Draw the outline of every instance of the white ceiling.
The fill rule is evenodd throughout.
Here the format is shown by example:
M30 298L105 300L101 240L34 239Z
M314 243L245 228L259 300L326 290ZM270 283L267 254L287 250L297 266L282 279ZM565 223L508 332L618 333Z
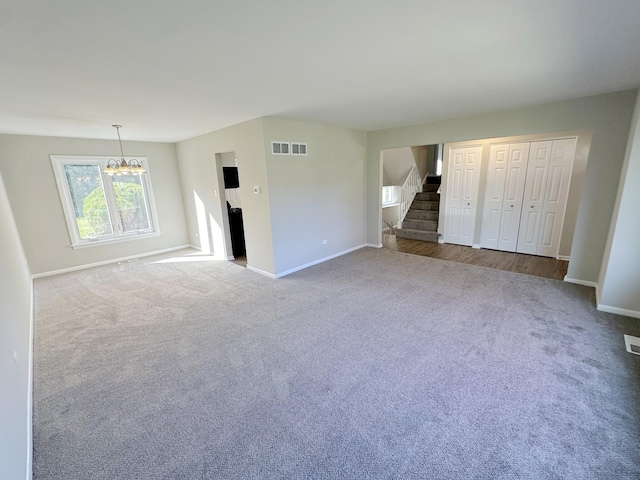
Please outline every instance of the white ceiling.
M312 0L101 0L0 0L0 132L7 133L114 139L113 123L123 123L122 138L131 140L178 141L261 116L273 115L369 130L632 88L640 85L640 0Z

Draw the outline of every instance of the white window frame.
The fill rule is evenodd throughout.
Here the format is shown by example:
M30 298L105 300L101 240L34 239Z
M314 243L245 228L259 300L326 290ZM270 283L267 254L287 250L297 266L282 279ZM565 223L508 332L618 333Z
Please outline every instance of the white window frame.
M307 156L308 154L308 147L307 143L295 142L291 142L290 148L291 152L290 154L293 156ZM294 146L298 146L298 153L294 153ZM300 153L300 147L304 146L304 153Z
M382 186L382 206L387 207L397 205L399 204L399 191L401 187L397 186Z
M273 141L271 142L272 148L272 155L290 155L291 149L291 147L290 142L280 141ZM282 146L285 146L286 144L287 152L285 153L282 152ZM278 145L280 152L276 152L275 149L275 145Z
M79 232L70 190L64 170L64 165L99 165L101 172L106 167L109 160L113 160L114 156L86 156L50 155L54 172L71 242L71 247L75 249L122 242L158 236L160 233L148 165L146 157L124 157L127 162L134 159L138 161L145 169L147 173L140 176L140 180L144 193L150 225L148 229L131 232L123 232L115 201L115 196L113 188L112 177L102 173L102 179L107 206L111 220L113 233L99 237L82 239Z

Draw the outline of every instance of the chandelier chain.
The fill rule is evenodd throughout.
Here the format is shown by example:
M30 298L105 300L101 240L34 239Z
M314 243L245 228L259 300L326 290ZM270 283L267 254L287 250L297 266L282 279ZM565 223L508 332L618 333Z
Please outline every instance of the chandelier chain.
M116 128L121 152L121 157L124 161L124 156L121 138L119 131L119 130L121 127L121 125L112 125Z

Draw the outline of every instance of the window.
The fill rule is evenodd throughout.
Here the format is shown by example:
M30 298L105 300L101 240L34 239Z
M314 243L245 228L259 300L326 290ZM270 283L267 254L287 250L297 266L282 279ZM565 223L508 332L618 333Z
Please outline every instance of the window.
M397 204L399 200L399 191L401 187L397 186L382 186L382 206L389 206Z
M51 158L73 248L159 235L148 173L144 175L133 175L111 176L101 173L112 157L87 157L51 156ZM145 157L135 157L148 171ZM126 156L127 161L132 159Z

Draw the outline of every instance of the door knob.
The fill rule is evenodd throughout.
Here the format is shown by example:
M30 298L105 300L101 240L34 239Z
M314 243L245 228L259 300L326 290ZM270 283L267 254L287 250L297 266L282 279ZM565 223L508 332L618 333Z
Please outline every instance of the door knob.
M468 201L467 205L469 206L470 204Z
M531 205L530 208L534 208L534 205Z
M515 205L510 205L511 208L515 207L513 206Z

